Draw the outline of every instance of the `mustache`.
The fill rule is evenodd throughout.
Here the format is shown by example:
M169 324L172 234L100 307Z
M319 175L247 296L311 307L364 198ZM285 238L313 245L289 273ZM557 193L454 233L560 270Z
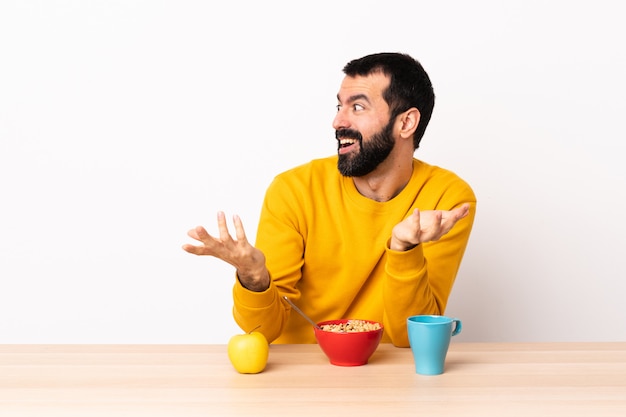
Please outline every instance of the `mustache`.
M344 128L345 129L340 129L336 130L335 136L337 140L342 139L353 139L357 140L361 142L363 138L360 132L356 130Z

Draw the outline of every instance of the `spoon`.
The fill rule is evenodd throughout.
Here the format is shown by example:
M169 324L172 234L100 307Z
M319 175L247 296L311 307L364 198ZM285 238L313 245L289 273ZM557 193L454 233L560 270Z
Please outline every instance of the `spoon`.
M290 300L289 300L287 296L283 296L284 299L290 304L293 309L297 312L304 318L313 325L316 329L321 330L320 326L319 326L309 317L303 312Z

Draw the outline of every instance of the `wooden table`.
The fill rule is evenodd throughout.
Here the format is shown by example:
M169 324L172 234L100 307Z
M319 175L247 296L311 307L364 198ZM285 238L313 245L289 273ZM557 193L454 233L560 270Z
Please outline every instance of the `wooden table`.
M447 358L445 373L436 377L415 374L410 350L382 344L366 366L342 367L330 365L317 345L271 345L268 366L262 374L244 375L236 373L229 362L225 345L0 345L0 417L94 416L318 416L322 417L399 416L569 416L626 416L626 343L551 343L547 344L453 343Z

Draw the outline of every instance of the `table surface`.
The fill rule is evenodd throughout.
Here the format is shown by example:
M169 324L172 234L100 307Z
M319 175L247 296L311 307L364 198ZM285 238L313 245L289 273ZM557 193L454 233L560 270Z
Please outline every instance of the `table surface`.
M382 343L367 365L356 367L338 367L330 364L317 345L271 345L268 366L262 373L252 375L238 374L228 361L226 345L0 345L0 416L82 416L323 416L503 416L626 416L626 343L451 343L444 374L436 376L422 376L415 373L410 350Z

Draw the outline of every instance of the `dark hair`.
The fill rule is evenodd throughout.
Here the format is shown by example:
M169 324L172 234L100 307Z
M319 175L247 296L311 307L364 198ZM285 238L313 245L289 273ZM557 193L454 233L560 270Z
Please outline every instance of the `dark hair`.
M420 115L420 120L413 139L415 149L417 149L431 117L434 105L435 97L432 85L428 75L420 63L407 54L397 53L377 53L353 60L346 64L342 71L348 76L365 76L379 71L390 78L390 83L387 90L383 92L383 97L391 109L391 116L390 120L394 120L398 115L412 107L418 108Z

